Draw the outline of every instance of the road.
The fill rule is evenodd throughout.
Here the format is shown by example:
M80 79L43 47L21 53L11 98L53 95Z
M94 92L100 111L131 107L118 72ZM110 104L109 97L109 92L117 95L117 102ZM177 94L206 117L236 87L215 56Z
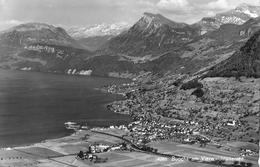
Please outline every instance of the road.
M215 165L219 167L221 166L226 167L234 167L234 165L232 164L224 164L220 162L219 163L215 161L204 161L195 159L188 157L177 155L171 154L167 154L155 152L145 151L140 148L129 140L124 138L121 136L119 136L112 134L104 132L97 131L95 130L90 130L94 133L96 133L110 136L121 139L122 140L130 144L132 148L136 151L141 152L148 154L152 154L154 155L161 156L169 158L177 158L187 160L196 163L201 163L206 164ZM240 167L242 166L237 166Z

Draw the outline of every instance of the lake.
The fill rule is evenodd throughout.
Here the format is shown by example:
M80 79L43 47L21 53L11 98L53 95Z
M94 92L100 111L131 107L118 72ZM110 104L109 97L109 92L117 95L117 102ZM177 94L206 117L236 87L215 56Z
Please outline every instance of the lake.
M86 120L91 127L98 126L107 126L115 124L123 124L129 122L130 118L127 116L114 113L106 110L106 104L123 98L122 96L105 93L95 89L108 84L117 84L126 83L128 80L110 78L60 75L44 73L32 72L16 71L0 70L0 147L7 147L25 145L34 143L49 139L62 137L73 133L64 127L64 123L68 121L73 121Z

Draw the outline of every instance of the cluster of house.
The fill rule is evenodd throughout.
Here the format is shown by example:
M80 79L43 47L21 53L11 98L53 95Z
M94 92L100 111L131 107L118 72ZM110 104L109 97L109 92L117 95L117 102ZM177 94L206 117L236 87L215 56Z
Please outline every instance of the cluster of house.
M107 127L109 128L103 127L92 128L92 130L101 131L105 131L111 129L117 129L127 131L129 130L127 126L125 125L120 125L118 126L114 125L110 125L112 126Z
M240 156L244 157L245 156L253 156L258 154L258 153L249 149L241 149L240 152Z
M48 46L36 45L32 45L28 46L23 47L28 50L38 51L41 52L43 50L49 53L54 53L55 52L55 48L53 47Z
M173 141L189 144L200 143L202 147L203 146L207 146L205 145L212 140L201 134L200 135L200 130L198 122L192 121L187 121L175 123L169 123L160 121L152 120L148 121L142 118L137 121L132 122L128 125L128 129L131 133L132 138L132 142L136 144L136 145L140 145L145 144L151 141L161 140L168 139L175 140Z
M64 54L64 51L58 49L54 50L56 49L54 47L39 45L31 45L29 46L25 46L24 48L28 50L31 50L39 52L44 52L42 51L49 53L55 53L56 51L56 56L59 58L64 60L68 55L69 54Z
M98 144L96 143L89 146L89 152L92 153L99 153L112 151L116 151L116 150L118 151L129 150L129 146L125 143L119 143L111 145L107 144L98 143Z
M121 150L121 151L130 150L130 146L125 143L120 143L111 145L99 143L95 143L91 145L89 145L88 150L84 152L85 151L80 151L77 155L76 157L81 159L82 160L88 160L96 162L105 162L109 159L108 158L104 158L98 157L97 153L101 153L110 151Z
M170 139L175 136L178 135L185 136L191 133L191 130L185 127L186 126L181 126L181 124L176 124L172 125L165 123L153 120L151 121L147 121L139 120L129 124L128 128L134 137L134 141L137 145L143 143L155 140L162 139Z
M136 84L135 82L130 82L132 83L125 83L121 85L112 85L110 86L106 89L108 93L116 94L120 94L125 95L126 92L133 92L137 90L135 89L134 88Z
M128 131L128 127L124 125L115 126L113 125L108 128L113 129L118 129L126 131Z
M80 158L82 160L89 160L91 162L98 163L103 162L105 162L109 159L107 158L101 158L99 157L95 154L91 153L91 151L87 151L85 152L81 151L77 154L76 158Z
M92 74L92 70L82 70L72 69L68 69L66 73L72 75L84 75L88 76Z
M25 71L29 71L33 68L29 67L24 67L19 70Z

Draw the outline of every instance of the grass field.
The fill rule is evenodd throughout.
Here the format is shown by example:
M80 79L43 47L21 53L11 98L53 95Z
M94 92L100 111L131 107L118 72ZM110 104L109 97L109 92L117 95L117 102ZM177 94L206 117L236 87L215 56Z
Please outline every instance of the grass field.
M63 152L66 152L68 154L73 154L81 152L79 151L84 151L88 150L88 148L90 144L88 143L81 143L79 144L68 144L60 147L65 151Z
M89 144L96 142L111 144L119 142L123 142L120 139L102 134L95 134L87 131L83 131L73 135L59 139L50 140L43 143L39 143L32 146L7 150L0 150L0 167L50 167L54 166L57 167L119 167L211 167L216 166L205 163L193 162L185 160L179 160L168 158L164 158L156 155L139 152L116 151L97 154L98 157L104 158L108 158L108 161L104 163L94 163L87 160L77 160L75 154L82 150L87 150ZM159 152L170 153L180 155L185 155L191 157L216 157L220 156L233 157L237 157L236 153L218 149L208 145L206 148L202 148L197 145L188 145L165 141L163 142L152 142L150 146L157 148ZM250 157L250 161L254 162L254 167L256 167L257 157ZM86 134L90 134L87 139L82 140ZM240 143L231 143L234 145L240 145Z

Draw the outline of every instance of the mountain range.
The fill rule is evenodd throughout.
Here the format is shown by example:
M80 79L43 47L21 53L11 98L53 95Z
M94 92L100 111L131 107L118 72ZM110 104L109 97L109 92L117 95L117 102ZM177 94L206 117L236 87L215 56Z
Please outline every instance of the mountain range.
M87 49L93 51L97 50L99 48L110 39L118 35L122 32L126 30L131 26L124 22L123 23L107 24L103 23L101 24L97 24L92 26L82 27L76 27L68 28L67 30L68 34L74 38L80 43Z
M122 23L109 24L103 23L85 27L76 27L68 28L67 30L68 34L74 38L78 39L79 38L84 38L100 36L115 36L119 34L123 31L128 29L131 26L126 23L122 22Z
M260 11L260 7L243 4L232 10L215 15L217 16L204 18L200 21L191 25L184 23L175 22L159 14L145 13L134 25L130 26L125 24L120 25L96 25L92 27L80 28L71 28L66 31L62 28L42 23L30 23L19 25L10 29L0 32L0 67L5 68L74 74L107 76L132 78L144 72L151 72L157 75L166 75L170 73L180 74L184 73L191 74L198 72L207 70L220 69L219 63L231 59L237 55L244 55L243 47L252 45L246 41L260 29L260 21L259 17ZM234 66L226 62L225 69L229 70L228 66ZM257 73L252 76L259 76Z
M234 24L241 25L245 23L247 21L252 18L255 18L260 16L260 6L254 6L243 3L236 7L236 8L226 12L217 14L215 16L211 17L206 17L204 18L200 21L194 24L194 26L196 26L200 28L201 30L201 34L203 34L209 31L212 31L218 29L221 25L226 24Z
M7 30L0 33L0 66L3 68L12 69L29 70L47 72L54 72L63 73L76 64L92 54L91 52L84 49L77 41L67 34L63 28L53 26L42 23L29 23L25 24L22 24Z
M133 25L129 30L122 33L108 41L98 52L99 56L98 60L104 58L107 62L98 69L103 68L103 71L109 71L118 76L125 76L125 74L147 71L159 74L163 74L171 72L178 73L193 73L201 69L209 68L233 55L239 48L243 46L250 36L259 29L259 17L251 17L242 24L226 23L219 26L219 28L211 30L204 34L201 34L200 26L194 25L190 25L183 23L177 23L166 18L159 14L144 13L144 16ZM118 68L118 64L127 64L122 68ZM249 8L253 8L257 11L259 7L248 6ZM95 65L95 58L91 60ZM230 14L231 18L232 12L225 12ZM110 55L110 59L106 57ZM239 6L246 6L244 4Z

